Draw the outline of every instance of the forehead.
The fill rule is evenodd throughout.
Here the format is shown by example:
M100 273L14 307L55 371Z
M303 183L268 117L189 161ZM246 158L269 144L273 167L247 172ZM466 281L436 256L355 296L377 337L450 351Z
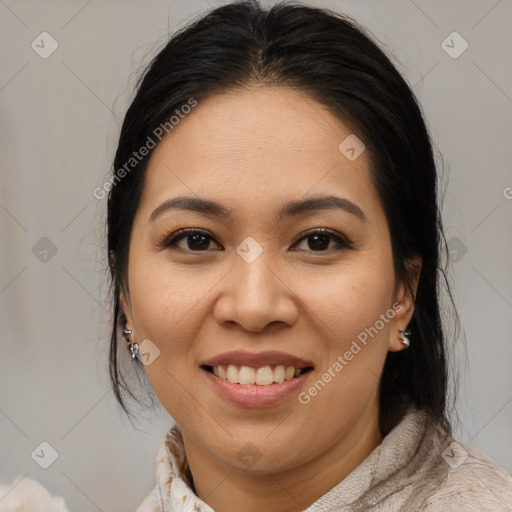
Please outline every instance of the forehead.
M184 115L169 133L155 149L149 161L141 205L154 204L166 200L169 196L185 193L219 199L224 198L255 208L264 204L264 199L297 199L310 194L337 192L356 202L365 203L369 208L372 201L378 201L370 176L369 158L365 150L355 159L347 158L345 141L353 142L355 136L347 126L324 106L305 94L288 88L262 86L245 89L238 89L211 96L198 102L188 115Z

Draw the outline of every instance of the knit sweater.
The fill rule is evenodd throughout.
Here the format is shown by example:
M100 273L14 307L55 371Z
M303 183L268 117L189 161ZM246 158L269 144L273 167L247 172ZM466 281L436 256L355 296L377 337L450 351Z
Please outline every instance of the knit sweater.
M491 459L473 447L455 439L439 427L427 427L426 412L411 409L364 461L328 492L307 508L304 512L347 512L360 511L383 512L499 512L512 511L512 477ZM164 436L157 455L156 485L135 512L215 512L194 493L191 474L185 454L181 429L174 425ZM68 512L62 497L52 497L42 485L28 477L20 477L9 486L0 486L0 512Z
M361 511L384 512L478 512L512 512L512 477L494 461L472 446L457 440L439 426L427 426L426 411L411 409L383 439L382 443L377 447L350 473L333 488L308 507L304 512L344 512ZM135 512L216 512L200 498L193 491L192 477L185 454L181 429L175 425L165 435L157 455L156 486Z

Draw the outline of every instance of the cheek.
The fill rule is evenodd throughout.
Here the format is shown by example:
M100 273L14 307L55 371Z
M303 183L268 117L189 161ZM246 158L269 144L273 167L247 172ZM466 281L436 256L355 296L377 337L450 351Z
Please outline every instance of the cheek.
M323 333L330 340L336 339L342 345L350 341L366 328L372 325L389 309L392 297L393 287L393 271L390 263L383 254L381 258L363 258L350 264L337 266L332 272L305 273L302 277L295 280L294 288L307 307L314 315L308 315L317 322Z
M187 381L193 354L191 347L198 336L197 331L200 327L200 321L195 319L195 308L200 307L201 299L214 284L205 283L203 279L195 279L190 270L173 267L163 258L143 252L134 251L130 256L129 277L130 293L136 341L148 339L159 349L158 357L143 367L152 388L160 401L168 411L188 411L190 407L190 396L183 389L183 383Z
M342 271L338 270L328 279L317 281L317 287L312 286L314 279L308 283L303 280L302 296L307 298L308 308L315 314L309 314L309 318L316 323L314 331L322 361L316 380L312 381L301 397L305 410L315 415L322 415L322 428L327 440L343 434L377 395L381 373L388 349L389 322L394 316L390 310L393 286L393 274L383 253L380 264L375 260L370 264L354 264ZM381 315L385 316L386 321L381 320Z
M184 352L189 353L190 343L196 337L202 321L197 316L201 314L205 298L219 281L225 273L225 269L210 267L171 264L164 253L157 255L134 250L130 257L129 275L130 295L133 311L133 317L138 339L149 338L157 344L164 356L172 350L173 355ZM175 360L174 356L170 362Z

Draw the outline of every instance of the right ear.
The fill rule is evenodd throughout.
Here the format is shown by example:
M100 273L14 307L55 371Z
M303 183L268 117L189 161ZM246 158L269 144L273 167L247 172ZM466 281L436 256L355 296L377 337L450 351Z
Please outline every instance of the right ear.
M125 296L122 290L122 286L120 286L119 299L119 303L121 311L120 312L122 316L126 319L126 326L124 327L131 329L131 328L128 324L132 323L130 310L128 302L125 298ZM109 264L112 276L116 276L116 255L115 251L111 250L109 254Z
M122 311L122 313L126 319L126 324L125 328L132 329L132 325L131 312L128 302L125 298L125 294L121 291L119 297L120 307Z

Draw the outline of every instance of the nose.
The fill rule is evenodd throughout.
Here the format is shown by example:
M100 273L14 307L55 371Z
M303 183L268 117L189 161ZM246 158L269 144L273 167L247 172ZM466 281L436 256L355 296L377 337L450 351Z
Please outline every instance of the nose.
M237 324L245 330L258 333L270 328L270 325L291 326L297 321L299 315L297 298L292 289L292 283L288 283L282 267L276 263L275 256L264 250L261 255L252 262L247 261L237 254L234 259L233 267L222 280L222 291L214 307L213 316L220 325Z

